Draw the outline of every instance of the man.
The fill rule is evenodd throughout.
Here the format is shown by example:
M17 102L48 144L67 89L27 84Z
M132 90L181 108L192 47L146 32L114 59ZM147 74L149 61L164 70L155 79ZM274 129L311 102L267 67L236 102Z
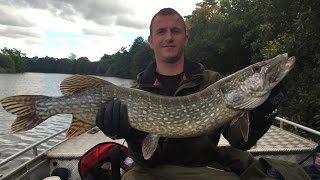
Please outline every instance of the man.
M123 179L211 179L214 177L217 179L236 179L250 177L243 174L257 161L250 154L242 150L250 149L269 129L276 114L276 109L283 95L278 87L276 87L265 102L256 109L250 112L250 125L248 141L244 143L237 123L232 126L228 124L216 130L210 134L198 137L188 138L161 138L158 144L158 147L150 159L144 160L141 150L141 145L146 133L133 129L129 125L126 105L116 100L108 102L104 107L100 109L97 115L97 126L108 136L114 138L125 138L128 144L130 155L133 159L136 166L123 177ZM150 46L154 51L155 58L155 62L151 64L142 72L138 76L137 85L134 87L153 93L170 96L182 96L191 94L202 90L217 81L221 76L216 72L205 70L201 64L192 62L185 59L184 54L184 49L188 41L188 36L184 21L180 14L173 9L169 8L164 8L157 13L152 19L150 26L150 35L148 39ZM217 145L220 138L220 134L223 134L233 148L218 148ZM262 170L263 173L258 177L268 177L267 172ZM259 172L253 172L258 174L261 173L259 168L257 168Z

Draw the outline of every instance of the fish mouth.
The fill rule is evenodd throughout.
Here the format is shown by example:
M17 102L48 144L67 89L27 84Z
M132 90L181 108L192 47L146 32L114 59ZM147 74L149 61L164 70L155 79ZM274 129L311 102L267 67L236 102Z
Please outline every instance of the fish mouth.
M273 87L282 80L293 67L293 66L295 62L295 57L293 56L289 58L287 54L283 54L283 57L280 57L279 60L278 60L271 64L267 66L261 68L261 72L265 77L266 80L270 83L271 87Z
M289 58L287 52L286 54L282 54L275 57L271 59L257 63L257 65L252 67L252 70L255 75L254 77L261 80L256 82L260 82L260 88L265 89L264 93L268 91L277 85L288 73L293 67L293 66L295 62L295 57L293 56Z

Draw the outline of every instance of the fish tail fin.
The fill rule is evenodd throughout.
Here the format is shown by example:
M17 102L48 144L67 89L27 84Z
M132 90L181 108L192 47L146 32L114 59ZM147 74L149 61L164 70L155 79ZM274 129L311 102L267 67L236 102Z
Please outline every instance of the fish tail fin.
M28 130L36 126L41 123L47 119L42 119L41 117L36 114L36 109L35 102L40 99L47 98L49 98L47 96L31 95L22 95L18 96L11 96L0 100L1 103L3 108L8 112L9 112L18 116L14 122L11 127L11 131L14 133Z

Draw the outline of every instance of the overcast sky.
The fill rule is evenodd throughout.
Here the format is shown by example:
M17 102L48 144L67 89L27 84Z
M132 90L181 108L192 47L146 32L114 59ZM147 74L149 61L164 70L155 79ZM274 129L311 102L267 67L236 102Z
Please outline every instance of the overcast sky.
M146 40L149 34L148 27L152 16L162 8L167 7L171 7L177 10L183 16L191 14L200 0L0 0L0 47L16 48L24 53L29 57L37 56L40 57L49 56L59 58L68 57L72 52L78 57L86 56L92 61L98 61L105 53L110 55L116 52L122 47L127 47L133 43L134 39L140 36Z

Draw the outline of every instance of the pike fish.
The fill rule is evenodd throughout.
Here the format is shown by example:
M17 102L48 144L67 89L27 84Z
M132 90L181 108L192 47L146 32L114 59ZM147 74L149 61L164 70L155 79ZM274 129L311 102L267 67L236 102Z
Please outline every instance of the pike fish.
M117 99L127 105L128 110L129 124L134 128L149 133L142 143L142 151L145 159L150 158L157 146L160 137L177 138L193 137L203 135L209 133L227 123L233 124L239 120L240 127L244 140L247 141L249 124L248 117L248 111L254 109L265 101L269 95L271 90L284 78L293 67L295 60L294 56L288 58L288 54L281 54L271 59L256 63L221 79L200 92L185 96L175 97L163 96L146 92L142 90L130 88L120 87L101 79L90 76L80 75L74 75L62 81L60 88L63 96L57 97L51 97L39 95L22 95L7 97L1 100L1 104L5 110L18 116L11 127L11 132L16 132L25 131L35 127L50 117L57 114L72 114L72 121L66 136L67 138L79 135L94 127L96 114L99 108L110 99Z

